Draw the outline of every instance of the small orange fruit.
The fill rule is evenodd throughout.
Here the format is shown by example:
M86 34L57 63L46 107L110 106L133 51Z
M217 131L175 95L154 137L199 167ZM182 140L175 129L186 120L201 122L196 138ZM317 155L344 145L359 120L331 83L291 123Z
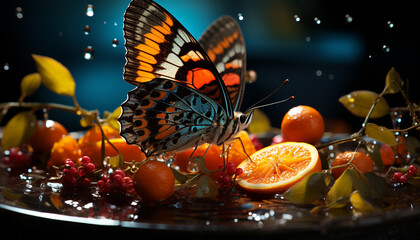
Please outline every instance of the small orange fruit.
M271 194L284 191L299 181L308 174L314 172L321 171L321 161L317 150L313 145L301 142L284 142L278 144L272 145L264 148L256 152L250 156L252 160L246 159L237 167L243 169L243 173L238 176L236 180L239 186L251 192L267 194Z
M77 140L69 136L65 136L65 137L61 139L52 146L50 157L48 161L48 166L52 166L53 165L57 166L64 165L66 160L66 159L71 158L75 163L81 155L80 154L79 146L78 145Z
M52 149L53 145L68 134L68 132L64 126L57 122L52 120L38 120L36 129L28 141L29 144L31 145L35 152L48 152Z
M125 161L133 161L140 162L147 158L145 155L137 145L131 145L127 144L123 138L119 137L120 138L113 138L108 140L116 147L123 157ZM102 141L95 141L97 142L92 142L81 144L79 144L82 156L88 156L91 158L91 162L98 166L102 166L103 160L101 157L101 147ZM109 143L105 142L105 156L115 156L119 154L115 150Z
M79 144L82 145L88 143L96 142L102 140L102 134L100 128L96 125L88 130L83 137L79 139ZM120 138L120 134L119 134L118 130L109 125L105 124L101 126L104 132L105 136L109 139L116 138Z
M387 144L383 144L380 148L380 153L383 163L384 166L389 166L394 164L396 159L395 154L391 147Z
M325 127L324 126L324 121L322 115L315 109L309 106L300 105L289 110L285 115L283 119L281 124L281 128L283 135L284 140L287 141L304 142L312 144L318 143L321 139L323 135Z
M373 171L373 162L371 158L365 154L360 152L348 151L347 151L337 155L332 164L331 167L334 167L348 164L351 159L351 164L355 167L360 171L364 173L371 172ZM332 168L332 176L336 179L342 175L342 173L350 166L342 166L344 167Z
M168 198L172 195L174 191L175 179L174 175L172 171L165 163L157 161L148 161L141 165L134 175L133 180L134 188L143 200L148 201L159 201L164 200Z
M230 147L227 151L228 151L228 161L234 163L235 167L240 164L243 160L247 158L246 152L249 155L253 154L256 150L254 145L251 140L248 133L245 131L241 131L235 136L240 138L241 141L237 139L226 143L225 146ZM209 144L204 144L199 146L192 156L192 157L199 156L203 156L208 147L209 149L206 154L205 159L206 167L210 170L216 170L223 164L223 160L222 156L223 148L222 146L212 145L209 148ZM191 149L185 150L177 153L176 158L174 164L179 166L182 171L186 171L189 160L194 150L193 148ZM213 177L218 177L217 174L212 174ZM242 148L241 140L244 146ZM244 151L245 148L246 154ZM232 145L229 144L232 143Z

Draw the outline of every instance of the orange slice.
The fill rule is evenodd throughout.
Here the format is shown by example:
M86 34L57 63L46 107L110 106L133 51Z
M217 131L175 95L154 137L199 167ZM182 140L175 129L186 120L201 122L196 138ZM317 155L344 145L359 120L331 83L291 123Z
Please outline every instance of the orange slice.
M294 184L301 180L303 177L312 172L321 171L321 161L317 150L313 145L300 142L285 142L278 144L269 146L254 153L250 156L252 161L248 159L239 164L238 167L243 169L243 173L237 177L236 182L243 188L251 192L269 194L281 192L286 190Z

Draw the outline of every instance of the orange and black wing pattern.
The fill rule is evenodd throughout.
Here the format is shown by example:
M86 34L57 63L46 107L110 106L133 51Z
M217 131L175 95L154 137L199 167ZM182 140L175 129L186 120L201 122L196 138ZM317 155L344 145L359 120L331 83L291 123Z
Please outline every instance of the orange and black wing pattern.
M239 111L242 101L245 85L246 55L244 39L238 23L235 19L229 16L222 16L208 27L199 40L199 42L210 58L213 62L221 76L228 90L234 111Z
M124 80L134 85L150 81L156 78L169 79L186 85L209 97L222 106L226 110L228 117L233 117L233 109L227 89L219 73L207 54L200 45L188 31L167 11L155 2L148 0L132 0L124 15L124 33L126 52L126 63L124 67Z

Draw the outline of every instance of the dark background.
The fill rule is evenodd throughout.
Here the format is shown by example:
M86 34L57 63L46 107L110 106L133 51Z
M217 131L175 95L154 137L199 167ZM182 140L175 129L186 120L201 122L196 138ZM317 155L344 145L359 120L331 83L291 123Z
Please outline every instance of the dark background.
M294 95L295 100L261 110L270 116L273 126L279 127L283 116L290 107L302 104L312 106L319 110L330 125L330 120L344 120L352 132L359 129L363 119L352 116L338 101L339 97L354 90L365 89L380 92L383 88L387 72L393 65L403 78L409 80L409 95L415 102L419 101L419 69L420 58L418 38L420 26L417 1L398 1L385 3L381 1L341 1L221 0L180 0L164 1L156 1L171 12L197 39L210 23L222 15L230 15L238 19L238 13L244 17L240 22L247 46L247 66L258 73L258 81L246 88L243 109L270 93L287 78L292 81L267 102L279 100ZM135 88L122 80L125 50L122 29L123 14L130 0L82 0L64 1L42 0L38 1L23 0L19 1L0 1L1 23L0 78L2 83L0 91L0 102L17 101L19 94L19 83L23 76L36 71L31 53L53 57L69 69L76 81L76 96L82 108L112 111L125 100L127 91ZM42 86L28 101L58 102L65 104L72 104L71 98L56 95ZM78 123L79 118L67 113L51 111L50 117L61 122L71 131L81 129ZM386 97L391 106L399 106L405 103L400 95ZM90 60L83 59L83 51L88 44L94 48L94 57ZM85 14L87 4L94 4L94 16L89 17ZM17 18L16 7L22 7L23 18ZM83 33L84 25L89 25L91 29L89 36ZM111 43L114 38L119 39L119 45L113 48ZM389 45L390 52L383 52L383 45ZM352 17L352 22L346 22L346 13ZM395 25L392 29L386 25L389 20ZM322 21L319 25L314 22L316 17ZM300 21L296 23L294 15L299 15ZM383 118L383 124L389 123L389 118Z

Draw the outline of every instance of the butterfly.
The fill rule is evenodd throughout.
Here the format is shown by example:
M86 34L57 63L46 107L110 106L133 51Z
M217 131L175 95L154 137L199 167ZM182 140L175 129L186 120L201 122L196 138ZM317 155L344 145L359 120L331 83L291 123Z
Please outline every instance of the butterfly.
M150 0L133 0L129 5L124 15L124 33L126 53L126 62L123 75L124 80L138 87L128 92L126 101L121 104L122 112L118 120L120 124L120 133L127 143L139 145L146 156L156 155L196 147L204 143L220 145L233 137L240 131L248 127L253 115L253 111L239 112L243 97L245 85L246 63L246 55L244 39L238 23L232 17L226 16L221 17L212 24L197 41L177 19L161 6Z

